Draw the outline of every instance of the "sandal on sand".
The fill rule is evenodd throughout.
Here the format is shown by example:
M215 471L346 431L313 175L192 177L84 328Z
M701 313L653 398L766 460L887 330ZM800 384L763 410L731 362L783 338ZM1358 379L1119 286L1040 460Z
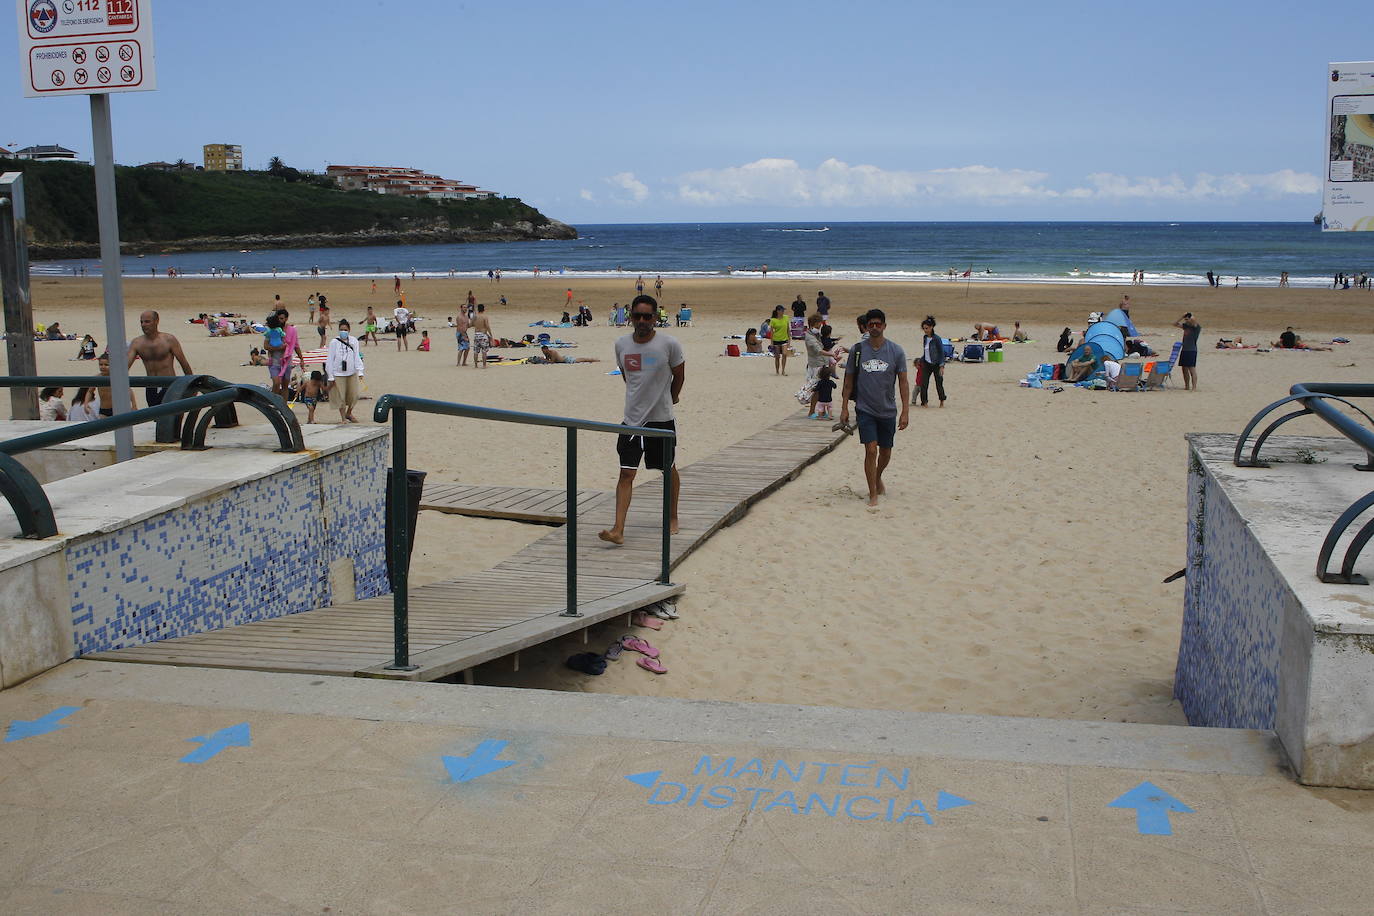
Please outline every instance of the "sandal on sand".
M668 600L662 600L649 607L649 612L660 619L669 620L677 620L679 616L674 603Z
M636 610L632 615L632 621L633 625L648 628L654 630L660 630L663 625L662 620L649 614L642 610Z
M646 658L637 659L637 665L642 668L656 674L663 674L667 673L667 668L659 661L653 658Z
M605 652L603 657L608 661L613 661L618 660L623 652L624 648L620 641L616 641L611 644Z
M652 659L658 659L660 651L646 641L637 637L626 635L620 641L623 648L638 653Z

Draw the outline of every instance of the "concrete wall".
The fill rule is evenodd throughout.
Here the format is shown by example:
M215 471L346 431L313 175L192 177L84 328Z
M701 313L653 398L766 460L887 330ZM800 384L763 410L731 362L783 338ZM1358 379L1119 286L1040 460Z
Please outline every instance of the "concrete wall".
M16 538L18 525L7 505L0 504L0 685L9 686L76 655L131 646L294 613L385 593L384 514L387 439L384 429L324 428L308 432L310 452L294 455L273 453L274 440L260 429L217 432L218 446L204 453L167 450L121 465L108 466L45 486L62 534L42 542Z
M1192 725L1275 730L1301 782L1374 789L1374 586L1326 585L1315 576L1316 555L1331 523L1350 504L1374 487L1374 475L1352 470L1365 456L1343 439L1281 436L1266 444L1263 457L1273 460L1271 469L1236 468L1232 463L1234 436L1200 435L1190 436L1187 584L1174 691ZM1374 579L1374 549L1355 568ZM1334 561L1337 568L1345 546L1342 542Z

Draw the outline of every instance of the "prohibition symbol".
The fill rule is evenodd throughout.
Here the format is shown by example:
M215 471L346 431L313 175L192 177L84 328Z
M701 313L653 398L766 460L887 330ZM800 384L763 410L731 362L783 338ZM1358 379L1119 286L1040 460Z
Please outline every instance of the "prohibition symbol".
M118 53L120 59L127 62L131 60L133 56L133 50L131 46L127 44L124 44L120 46Z
M87 70L83 68L77 68L73 74L73 78L76 83L80 85L86 84L89 78L89 75Z
M51 75L51 80L54 86L62 86L65 81L65 76L62 70L54 70Z
M108 83L110 80L112 75L110 69L106 67L102 67L97 70L96 77L100 83Z
M103 63L109 60L109 49L105 46L101 45L96 48L95 55L98 61Z
M133 68L129 66L123 66L120 70L120 77L123 82L132 82L134 78L135 73Z
M72 53L72 59L75 64L84 64L87 59L87 51L83 48L76 48Z

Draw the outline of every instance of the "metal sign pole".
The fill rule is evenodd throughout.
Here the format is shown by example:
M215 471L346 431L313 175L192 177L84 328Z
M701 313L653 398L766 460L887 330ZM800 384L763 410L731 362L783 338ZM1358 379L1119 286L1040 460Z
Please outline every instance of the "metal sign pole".
M117 215L112 134L109 94L99 93L90 95L90 103L97 199L97 214L101 247L102 279L107 345L112 383L111 392L113 413L117 415L130 410L130 391L127 358L128 343L125 336L124 306L120 249ZM134 458L132 429L126 427L115 430L116 460L124 461Z
M0 176L0 281L3 285L3 305L8 372L13 376L36 376L37 372L27 249L26 220L22 172L7 172ZM33 388L12 388L11 393L11 415L13 419L38 419L38 390Z

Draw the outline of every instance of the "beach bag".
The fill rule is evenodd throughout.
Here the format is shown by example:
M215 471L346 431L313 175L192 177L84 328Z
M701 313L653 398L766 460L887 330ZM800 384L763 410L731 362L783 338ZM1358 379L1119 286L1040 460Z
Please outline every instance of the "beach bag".
M731 357L739 357L741 353L739 346L733 343L726 346L726 354Z
M809 406L816 384L816 379L808 380L794 395L800 404Z

